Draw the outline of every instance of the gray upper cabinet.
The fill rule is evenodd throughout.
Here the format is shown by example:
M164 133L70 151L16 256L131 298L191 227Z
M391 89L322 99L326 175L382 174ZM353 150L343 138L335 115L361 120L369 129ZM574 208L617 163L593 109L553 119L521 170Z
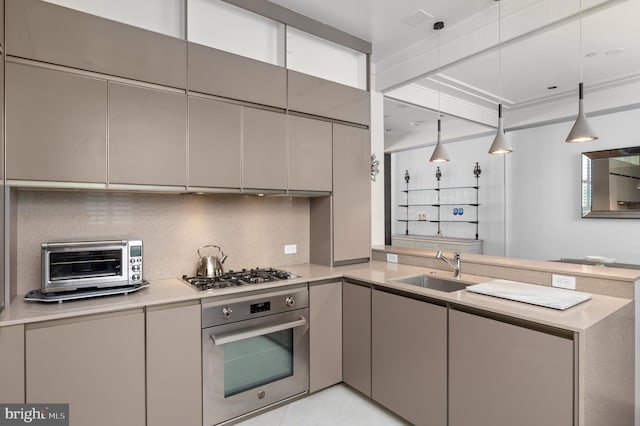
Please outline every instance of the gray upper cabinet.
M287 102L286 95L286 72L284 68L274 65L197 44L188 43L188 66L189 90L213 95L286 109Z
M109 183L122 184L171 185L186 186L186 95L109 82Z
M330 192L332 188L332 127L331 123L298 116L289 116L289 189L293 190Z
M200 187L241 188L241 106L205 99L189 97L189 176L188 185Z
M287 189L287 115L275 112L243 107L243 161L242 172L243 188L252 189L283 190Z
M107 86L105 81L47 69L13 63L6 63L6 137L7 179L70 182L102 183L106 181L107 156L106 149Z
M38 0L6 0L6 51L8 55L36 60L76 68L179 88L186 88L186 73L187 49L185 40L179 39L113 21Z
M334 182L333 195L333 265L369 260L370 254L370 139L368 130L343 125L333 124L333 178Z
M288 109L293 111L302 112L364 125L370 125L370 96L369 92L294 71L288 69Z

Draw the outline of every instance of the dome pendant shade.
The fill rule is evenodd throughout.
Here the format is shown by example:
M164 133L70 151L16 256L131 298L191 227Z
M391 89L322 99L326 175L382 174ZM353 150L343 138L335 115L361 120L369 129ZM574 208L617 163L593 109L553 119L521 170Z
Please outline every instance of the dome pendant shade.
M502 104L499 104L499 115L498 128L497 133L491 146L489 150L489 154L504 154L513 152L513 149L510 144L505 134L503 126L502 109Z
M584 113L583 106L583 84L582 81L579 85L579 106L577 118L569 134L566 139L566 142L571 143L575 143L593 141L598 139L587 119Z
M438 123L437 143L431 156L429 162L448 162L450 159L441 141L441 121L439 118Z

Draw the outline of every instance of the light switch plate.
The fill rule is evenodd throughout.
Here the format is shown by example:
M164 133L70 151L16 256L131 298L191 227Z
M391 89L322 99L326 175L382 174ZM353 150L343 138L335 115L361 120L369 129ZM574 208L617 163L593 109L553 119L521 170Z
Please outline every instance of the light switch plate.
M297 245L295 244L291 244L289 245L285 245L284 248L284 254L296 254L297 252Z
M552 286L567 289L576 290L576 278L573 276L569 276L554 274L552 274Z
M398 263L398 256L397 254L387 253L387 262L390 263Z

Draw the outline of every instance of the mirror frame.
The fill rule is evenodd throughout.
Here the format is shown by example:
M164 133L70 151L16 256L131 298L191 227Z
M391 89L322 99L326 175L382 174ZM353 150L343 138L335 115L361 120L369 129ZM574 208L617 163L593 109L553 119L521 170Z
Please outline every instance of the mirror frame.
M607 158L635 156L640 154L640 146L632 147L587 152L583 152L581 158L582 162L581 167L582 176L581 181L581 204L582 218L606 218L629 219L640 218L640 208L633 210L618 211L614 210L593 210L592 205L593 201L592 197L593 185L590 172L591 160Z

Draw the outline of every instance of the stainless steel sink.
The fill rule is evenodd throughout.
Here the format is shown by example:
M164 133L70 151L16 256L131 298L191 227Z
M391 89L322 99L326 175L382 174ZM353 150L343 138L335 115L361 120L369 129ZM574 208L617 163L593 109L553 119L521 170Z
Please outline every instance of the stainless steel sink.
M464 289L469 285L453 280L442 279L427 275L420 275L418 276L410 277L394 280L394 281L419 287L431 289L446 292L453 292Z

